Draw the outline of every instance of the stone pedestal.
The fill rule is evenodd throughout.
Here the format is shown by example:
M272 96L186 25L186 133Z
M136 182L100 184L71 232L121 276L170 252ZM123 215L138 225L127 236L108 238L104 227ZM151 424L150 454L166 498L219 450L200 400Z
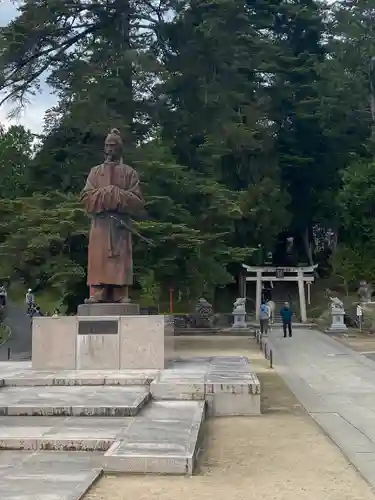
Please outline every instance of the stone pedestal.
M94 316L98 317L103 316L119 316L136 315L140 312L138 304L132 303L106 303L84 304L79 305L77 311L77 316Z
M247 328L246 319L246 312L244 311L239 312L233 311L234 322L232 326L233 329L240 329Z
M164 369L166 361L173 356L174 330L173 317L161 315L114 316L110 316L35 317L33 321L32 334L32 366L34 370L90 370L149 369Z
M344 319L345 313L344 309L332 307L332 323L330 329L331 332L338 331L343 331L347 330L347 326L345 324Z

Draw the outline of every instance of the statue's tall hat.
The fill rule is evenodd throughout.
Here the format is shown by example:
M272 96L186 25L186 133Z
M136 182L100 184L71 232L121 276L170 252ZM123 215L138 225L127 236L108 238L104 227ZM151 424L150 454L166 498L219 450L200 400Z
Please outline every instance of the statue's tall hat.
M120 146L122 149L123 143L119 129L113 128L107 136L106 141L109 140L115 140Z

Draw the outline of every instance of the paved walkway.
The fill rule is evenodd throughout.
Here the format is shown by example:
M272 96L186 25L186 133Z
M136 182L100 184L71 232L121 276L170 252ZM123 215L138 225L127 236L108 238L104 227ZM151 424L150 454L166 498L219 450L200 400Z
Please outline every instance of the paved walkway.
M21 306L10 301L8 303L4 323L12 329L12 337L4 346L0 347L0 361L4 361L8 359L8 348L11 348L11 356L13 360L19 360L28 359L31 355L31 321L25 312L25 309Z
M100 475L102 470L99 464L99 457L96 453L66 452L55 452L0 451L0 500L79 500L83 497L91 485Z
M355 352L319 331L295 328L292 339L281 339L281 330L274 328L270 335L269 344L273 350L274 364L276 369L308 412L357 468L373 487L375 487L375 361Z

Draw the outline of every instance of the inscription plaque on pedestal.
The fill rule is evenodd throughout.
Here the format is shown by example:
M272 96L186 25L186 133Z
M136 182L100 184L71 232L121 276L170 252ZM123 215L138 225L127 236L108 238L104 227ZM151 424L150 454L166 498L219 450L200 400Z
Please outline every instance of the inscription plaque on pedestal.
M114 335L118 334L118 320L80 320L78 323L78 335L102 335L107 334Z
M276 278L281 279L285 278L284 277L284 270L283 268L280 268L276 269Z

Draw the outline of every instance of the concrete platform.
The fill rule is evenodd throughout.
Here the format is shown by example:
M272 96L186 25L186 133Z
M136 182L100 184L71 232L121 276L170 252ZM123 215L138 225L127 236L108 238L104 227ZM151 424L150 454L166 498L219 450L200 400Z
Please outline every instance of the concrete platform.
M150 388L153 399L158 400L207 400L209 414L213 416L243 416L260 414L260 383L255 373L251 372L251 366L247 358L237 357L214 357L210 358L178 358L171 364L169 369L160 372L159 376L151 383Z
M0 415L5 416L87 416L135 416L148 401L150 396L148 387L140 386L127 387L121 386L114 387L108 386L94 387L86 386L54 387L5 387L0 390Z
M121 385L126 386L134 386L149 385L158 375L161 370L83 370L49 371L25 370L18 373L2 374L0 365L0 377L3 376L3 379L0 378L0 385L11 386L49 386L53 385L58 386L83 386L87 385L98 386L106 385L113 386Z
M0 417L0 448L8 450L49 450L53 459L58 456L57 452L76 451L98 451L103 453L97 455L98 465L103 466L109 472L175 474L193 474L201 443L200 436L201 426L205 417L205 402L181 401L172 402L154 402L149 405L135 418L35 417Z
M102 470L98 463L98 458L97 454L81 453L58 453L38 452L34 453L5 451L0 453L0 500L81 500L91 485L100 475Z
M9 363L0 364L0 384L11 387L46 386L112 386L149 386L154 400L207 400L209 414L213 416L248 415L260 415L260 383L249 362L246 357L228 357L208 357L176 358L169 362L168 367L164 370L78 370L36 371L26 367L24 363L13 363L21 365L23 369L10 371ZM104 414L96 412L97 417ZM72 413L63 413L70 416Z
M172 317L163 315L142 315L110 316L77 316L37 317L33 318L32 331L32 366L34 370L81 370L164 369L168 360L173 357L174 341L174 326Z
M149 473L190 475L193 473L200 447L200 432L202 423L205 417L205 402L186 401L182 402L154 402L145 408L141 415L135 418L125 431L123 437L112 446L105 455L104 469L109 472Z
M260 411L260 384L247 358L243 357L214 357L173 358L164 369L88 370L33 370L30 362L0 362L0 497L9 500L24 500L22 486L11 483L7 490L14 496L1 496L1 456L16 450L34 457L37 465L40 461L39 455L30 452L47 452L45 462L61 463L59 473L64 474L65 467L64 456L73 452L76 459L84 451L88 458L96 456L95 468L90 461L81 478L86 488L97 476L103 466L107 472L148 473L189 475L193 473L200 447L202 426L207 411L209 415L258 415ZM74 478L63 492L49 488L54 500L75 500L82 486L73 487ZM39 491L32 481L31 494L24 499L50 500L41 486ZM156 400L150 402L151 392Z
M0 450L37 450L60 451L107 451L115 441L117 437L122 436L134 417L93 417L89 418L83 417L0 417Z

